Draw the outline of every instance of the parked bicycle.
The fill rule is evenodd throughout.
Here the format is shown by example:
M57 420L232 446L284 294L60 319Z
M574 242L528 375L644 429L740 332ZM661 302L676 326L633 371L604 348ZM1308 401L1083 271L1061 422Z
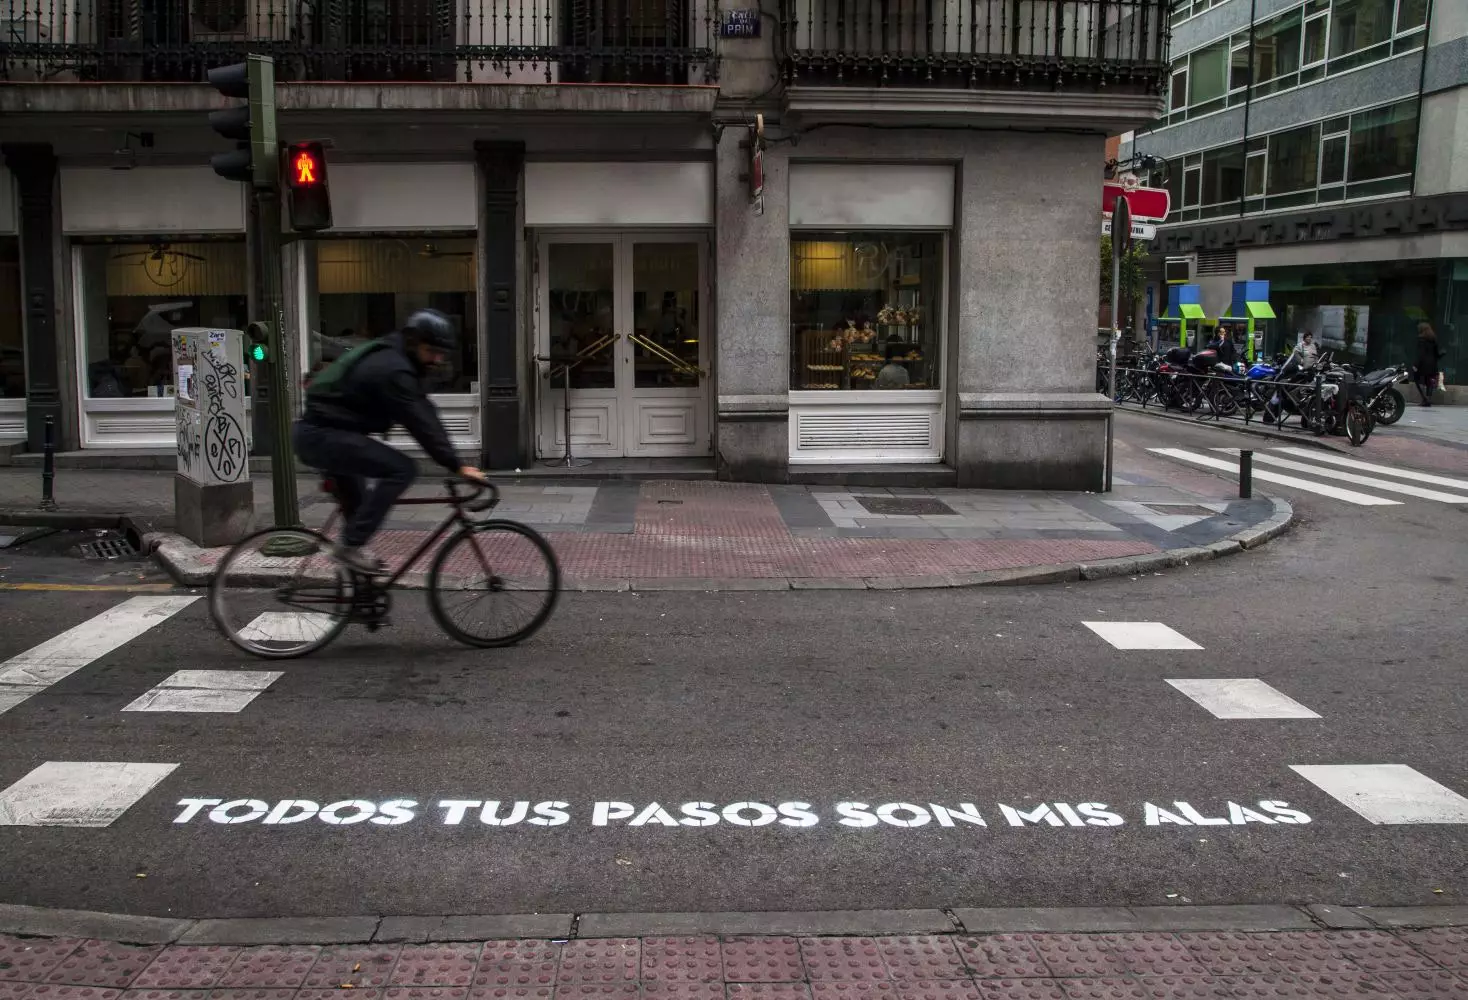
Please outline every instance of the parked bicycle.
M397 505L450 504L452 511L390 576L371 578L333 559L331 532L342 516L339 504L320 532L305 528L266 528L237 543L221 561L210 588L210 611L215 624L234 645L256 656L271 659L297 658L323 648L351 624L364 624L372 632L389 623L392 591L432 554L424 580L429 607L439 626L454 639L474 647L509 646L529 638L547 622L559 598L561 572L548 541L531 527L508 519L475 520L470 515L492 510L500 500L495 486L450 479L444 481L447 497L401 498ZM330 478L322 484L328 495L337 496ZM434 545L448 533L448 539L434 552ZM483 615L464 615L477 607Z

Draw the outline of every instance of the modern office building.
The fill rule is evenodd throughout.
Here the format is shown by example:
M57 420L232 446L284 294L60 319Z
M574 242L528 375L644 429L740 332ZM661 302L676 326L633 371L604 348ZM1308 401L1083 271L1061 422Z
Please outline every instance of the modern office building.
M1102 149L1107 137L1157 118L1166 81L1167 0L442 0L0 0L0 152L0 432L38 445L45 418L56 420L63 449L173 449L175 433L167 332L176 325L242 326L251 311L245 192L207 166L221 145L205 118L224 103L203 81L206 69L258 52L275 57L282 141L328 137L334 228L287 246L284 280L292 382L359 340L389 331L414 309L431 305L457 318L465 337L436 398L459 446L495 470L562 457L568 444L588 459L692 457L732 478L779 481L882 464L906 467L916 480L1002 487L1099 487L1108 402L1094 393L1092 365Z
M1206 316L1216 317L1228 308L1233 281L1268 279L1274 311L1268 346L1281 347L1307 328L1331 345L1379 365L1413 361L1418 320L1431 321L1448 353L1443 364L1449 383L1468 377L1468 0L1179 0L1171 5L1172 59L1167 113L1148 128L1123 137L1121 155L1148 154L1165 158L1173 211L1154 244L1155 258L1191 257ZM1154 286L1150 300L1160 315L1166 288Z

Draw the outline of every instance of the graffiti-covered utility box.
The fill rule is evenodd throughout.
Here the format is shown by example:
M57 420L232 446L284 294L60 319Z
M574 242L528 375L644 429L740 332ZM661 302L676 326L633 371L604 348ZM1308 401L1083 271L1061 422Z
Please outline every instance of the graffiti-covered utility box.
M253 530L253 494L249 472L246 366L243 355L242 331L204 328L179 328L171 331L176 410L177 472L175 478L175 512L178 532L203 547L232 544Z

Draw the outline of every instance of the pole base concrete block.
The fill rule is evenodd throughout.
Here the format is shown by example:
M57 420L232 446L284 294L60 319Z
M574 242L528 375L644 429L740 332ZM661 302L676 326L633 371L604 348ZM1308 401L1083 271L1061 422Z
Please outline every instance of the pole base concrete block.
M254 529L254 495L250 480L230 484L202 485L182 474L176 474L174 482L175 515L177 532L202 547L233 545Z

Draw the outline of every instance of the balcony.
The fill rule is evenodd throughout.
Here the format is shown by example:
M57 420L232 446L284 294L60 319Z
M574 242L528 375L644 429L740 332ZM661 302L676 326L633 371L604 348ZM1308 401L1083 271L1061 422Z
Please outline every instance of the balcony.
M713 40L716 0L0 0L0 82L201 82L210 67L242 60L248 52L272 55L281 81L592 83L684 85L710 83L717 77Z
M1071 90L1153 95L1163 92L1168 60L1167 0L781 0L783 31L782 69L786 82L794 86L827 87L956 88L1031 91Z

